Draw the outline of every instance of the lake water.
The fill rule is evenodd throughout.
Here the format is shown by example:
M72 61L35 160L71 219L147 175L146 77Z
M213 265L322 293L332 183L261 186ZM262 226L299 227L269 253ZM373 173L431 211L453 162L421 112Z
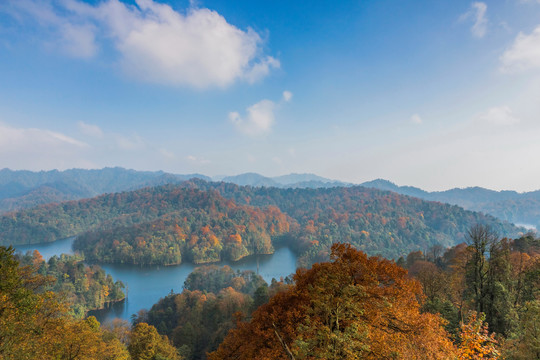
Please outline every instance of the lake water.
M175 266L160 266L142 267L130 265L110 264L100 264L100 266L116 280L121 280L126 286L127 298L124 302L116 304L109 308L91 313L103 323L117 317L126 320L130 320L132 314L136 314L140 309L148 309L161 298L167 295L172 291L176 293L181 292L185 279L198 265L186 263ZM285 277L296 271L296 255L287 247L277 248L273 255L259 255L259 260L254 255L235 262L222 262L215 265L227 265L236 270L257 270L257 262L259 266L259 273L269 284L273 278ZM52 255L73 254L72 245L74 238L70 238L50 243L16 246L17 251L24 252L37 249L47 261Z

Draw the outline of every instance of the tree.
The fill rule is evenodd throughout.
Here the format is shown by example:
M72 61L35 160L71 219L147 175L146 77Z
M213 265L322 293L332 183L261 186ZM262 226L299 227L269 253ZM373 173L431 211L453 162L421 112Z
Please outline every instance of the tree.
M471 256L467 265L467 281L469 293L475 308L477 312L482 313L486 311L488 276L488 267L486 255L491 246L497 242L497 236L489 226L477 224L468 231L468 242Z
M466 323L461 323L460 342L458 349L458 360L465 360L498 359L500 354L497 348L497 342L495 339L493 334L490 335L488 331L488 326L484 321L484 316L478 317L475 312L470 312Z
M209 359L292 359L362 359L402 358L407 359L448 359L455 356L456 351L443 328L444 321L437 315L421 313L419 299L423 298L419 283L408 276L406 271L390 261L376 257L370 257L346 244L334 244L332 248L332 262L315 264L310 270L297 270L294 285L272 297L269 302L255 311L250 322L239 322L236 329L232 330L217 350L209 355Z
M132 330L130 337L128 348L130 354L133 360L180 360L177 350L170 344L166 336L160 336L155 328L145 323L138 323Z
M52 280L36 273L35 267L29 266L20 267L18 262L13 255L14 249L0 246L0 358L8 360L41 359L89 360L96 359L113 360L127 360L129 356L126 350L115 337L105 338L96 319L92 317L85 320L77 320L70 316L66 304L62 303L54 293L45 290Z
M517 360L540 359L540 300L529 302L520 310L520 316L519 327L516 336L508 341L505 353L505 358L510 359Z

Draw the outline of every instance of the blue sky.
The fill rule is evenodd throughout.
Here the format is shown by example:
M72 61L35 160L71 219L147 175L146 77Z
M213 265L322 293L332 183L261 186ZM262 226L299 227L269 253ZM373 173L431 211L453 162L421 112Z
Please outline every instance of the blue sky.
M531 190L540 188L540 46L540 0L461 1L245 1L9 0L0 2L0 167L37 170L118 166L143 170L163 170L176 173L231 174L254 171L268 176L308 172L355 183L383 177L402 185L413 185L431 190L478 185L495 189Z

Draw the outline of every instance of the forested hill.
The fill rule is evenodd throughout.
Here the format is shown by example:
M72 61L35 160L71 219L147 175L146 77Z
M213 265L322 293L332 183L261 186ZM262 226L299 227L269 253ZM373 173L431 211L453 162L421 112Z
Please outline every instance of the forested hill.
M89 198L107 193L111 193L134 190L150 186L156 186L168 184L178 184L183 181L195 178L211 181L210 177L200 174L174 174L161 171L139 171L116 167L90 170L80 169L73 169L62 171L55 170L35 172L23 170L14 171L9 169L0 169L0 213L19 210L49 203ZM247 173L223 178L223 181L230 182L240 185L262 186L316 188L323 187L346 186L350 184L328 179L312 174L290 174L271 178L253 173Z
M390 192L362 187L342 187L326 189L288 189L242 186L226 183L216 183L194 180L178 185L168 185L100 196L95 198L47 205L4 215L0 219L0 244L17 244L48 241L79 235L74 247L83 251L88 259L97 261L145 264L174 264L182 261L209 262L224 259L235 260L252 253L271 253L276 242L285 242L300 254L300 265L307 265L327 258L331 245L336 242L347 242L366 252L394 258L414 250L424 250L435 244L449 246L464 241L468 228L477 223L488 224L502 236L517 236L521 229L482 214L464 210L456 206L426 201Z
M540 229L540 190L521 193L514 191L495 191L479 187L457 188L444 191L438 191L430 192L411 186L399 186L389 181L381 179L372 181L361 184L363 186L396 192L400 194L412 196L431 201L438 201L447 203L457 205L469 210L483 212L494 216L500 219L515 223L529 224L535 226Z
M291 231L292 243L301 255L300 265L308 265L314 262L326 260L332 243L337 242L347 242L370 254L380 254L386 257L394 258L400 256L404 249L426 249L435 244L447 246L465 241L468 229L475 224L488 224L502 236L515 236L524 230L485 214L465 210L457 206L427 201L391 192L360 186L311 189L290 188L285 189L262 187L243 187L228 183L212 183L196 180L186 182L184 186L191 186L202 189L213 189L240 204L248 204L259 207L275 206L294 219L300 225Z
M186 259L197 263L217 261L224 259L236 260L251 253L273 253L271 237L280 236L289 231L288 217L274 207L259 208L247 206L238 206L232 201L224 198L214 191L206 191L178 186L166 185L127 192L103 195L95 198L47 205L4 215L0 219L0 238L2 244L20 244L38 242L47 242L71 236L79 235L74 245L77 249L82 250L88 260L140 264L177 264Z
M133 190L147 186L153 186L179 182L193 178L199 178L209 180L211 179L201 174L179 175L170 174L160 171L155 172L130 170L118 167L95 170L73 169L62 171L55 170L35 172L29 171L4 169L0 169L0 213L10 211L33 207L42 204L93 197L106 193L111 193L129 190Z

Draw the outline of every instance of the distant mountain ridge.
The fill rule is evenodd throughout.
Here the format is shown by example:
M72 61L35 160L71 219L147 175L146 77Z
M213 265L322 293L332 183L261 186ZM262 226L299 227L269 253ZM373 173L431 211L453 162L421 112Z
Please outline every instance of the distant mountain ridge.
M326 178L313 174L307 173L303 174L293 173L285 175L273 177L268 177L255 173L244 173L233 176L227 176L222 178L221 181L228 182L243 186L260 186L284 188L322 188L337 187L352 186L352 184Z
M136 190L141 188L169 184L177 184L190 179L197 178L207 181L212 181L210 177L200 174L174 174L161 171L140 171L116 167L91 170L81 169L72 169L63 171L55 170L35 172L23 170L0 169L0 213L28 208L44 204L95 197L102 194ZM350 185L337 181L331 180L312 174L291 174L270 178L254 173L247 173L234 176L226 176L222 181L241 185L273 187L314 188L319 188Z
M437 201L460 206L464 209L483 212L513 223L533 225L540 229L540 190L529 192L519 193L515 191L499 191L491 190L480 187L456 188L450 190L429 192L416 187L406 186L399 186L387 180L381 179L371 181L360 184L362 186L395 192L404 195L412 196L431 201Z
M0 213L28 208L43 204L94 197L101 194L135 190L146 187L180 183L190 179L197 178L207 181L217 180L201 174L190 174L182 175L169 173L162 171L139 171L116 167L92 170L74 169L62 171L55 170L35 172L23 170L14 171L7 169L0 170ZM479 211L516 224L527 224L540 228L540 190L522 193L514 191L496 191L478 187L429 192L413 186L399 186L387 180L377 179L372 181L362 183L361 186L385 190L426 200L447 203L460 206L468 210ZM313 174L299 174L295 173L273 177L268 177L252 172L231 176L219 177L220 181L227 182L242 186L288 188L317 188L350 187L354 184L329 179Z
M0 170L0 213L22 209L44 204L92 197L106 193L113 193L137 189L149 186L162 185L168 183L177 183L194 178L199 178L205 180L211 180L207 176L199 174L178 175L166 173L162 171L137 171L116 167L93 170L79 169L73 169L62 171L55 170L35 172L23 170L16 170L4 169Z

